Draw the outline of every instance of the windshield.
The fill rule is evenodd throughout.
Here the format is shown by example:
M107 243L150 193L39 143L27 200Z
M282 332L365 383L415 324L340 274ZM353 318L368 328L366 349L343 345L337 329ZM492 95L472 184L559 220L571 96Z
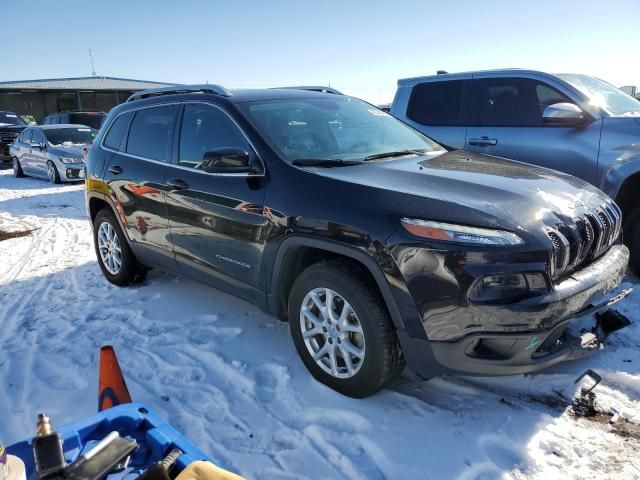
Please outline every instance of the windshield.
M23 125L27 125L27 123L17 114L10 112L0 112L0 124Z
M344 160L360 160L366 157L407 150L433 151L444 150L441 146L388 114L360 100L341 96L328 96L324 98L275 101L253 102L241 106L268 142L287 160L292 161L301 159Z
M62 145L66 143L71 144L79 144L92 143L97 133L96 129L80 127L82 128L68 128L42 129L49 143L53 145Z
M599 79L585 75L575 74L560 74L558 76L572 85L583 93L590 99L590 103L595 106L600 107L612 116L640 116L640 102L612 85Z

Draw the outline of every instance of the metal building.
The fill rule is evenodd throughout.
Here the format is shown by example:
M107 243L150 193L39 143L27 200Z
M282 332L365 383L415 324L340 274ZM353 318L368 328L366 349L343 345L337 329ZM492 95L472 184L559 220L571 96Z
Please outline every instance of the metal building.
M0 82L0 110L10 110L22 115L32 115L39 124L49 114L70 110L91 110L107 112L116 105L125 101L133 92L146 89L174 85L168 83L99 76L83 77Z

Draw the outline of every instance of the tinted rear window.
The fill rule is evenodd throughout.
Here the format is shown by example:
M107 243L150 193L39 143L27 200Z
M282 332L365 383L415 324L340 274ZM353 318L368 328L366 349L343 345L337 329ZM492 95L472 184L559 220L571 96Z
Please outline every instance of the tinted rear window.
M429 82L416 85L413 90L407 113L409 118L423 125L440 126L450 126L461 125L461 109L464 80L456 80L454 81L447 81Z
M124 135L130 119L133 113L129 112L118 116L110 127L108 132L105 137L104 141L104 145L109 148L116 150L119 150Z
M98 113L74 113L69 115L69 123L85 125L97 129L99 129L105 116L104 114Z
M172 127L177 106L171 105L143 109L136 112L130 128L127 144L127 153L149 159L164 161L168 161L170 156L169 148L172 132Z

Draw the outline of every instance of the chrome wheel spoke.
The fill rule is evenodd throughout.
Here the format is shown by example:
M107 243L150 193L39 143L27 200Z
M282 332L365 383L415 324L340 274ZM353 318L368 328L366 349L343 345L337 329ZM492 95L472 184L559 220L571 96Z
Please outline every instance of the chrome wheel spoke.
M347 333L363 334L363 331L361 326L359 323L355 324L354 323L346 322L345 324L341 326L342 330Z
M329 347L329 358L331 373L335 376L337 376L339 372L338 371L338 367L336 354L336 350L335 346L330 344Z
M354 368L353 361L352 361L350 353L346 350L342 344L340 346L340 352L345 364L346 369L348 374L353 374Z
M308 320L313 324L319 326L320 326L324 323L322 319L319 318L314 314L306 307L303 306L302 311L302 313L305 317Z
M362 360L364 353L363 349L360 348L352 344L350 340L343 340L341 344L342 348L349 353L358 358Z
M323 359L324 356L328 354L329 348L328 349L329 344L325 343L317 352L315 352L313 357L316 362L318 362Z
M317 335L323 335L323 331L322 327L318 326L304 332L303 333L303 337L305 338L309 338L313 337Z

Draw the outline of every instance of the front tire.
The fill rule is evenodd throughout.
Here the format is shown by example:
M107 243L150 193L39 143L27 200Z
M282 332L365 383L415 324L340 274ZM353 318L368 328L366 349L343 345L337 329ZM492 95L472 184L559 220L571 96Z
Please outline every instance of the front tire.
M51 160L49 160L46 167L47 171L47 175L51 183L58 184L62 184L61 179L57 168L53 163Z
M640 206L633 211L624 224L624 242L630 250L630 259L629 266L631 270L636 276L640 277Z
M16 178L20 178L24 177L24 173L22 169L21 165L17 157L13 157L13 169L14 175Z
M404 366L404 361L393 326L375 291L375 286L371 285L366 276L350 263L340 260L321 261L309 267L300 274L293 284L289 298L288 312L291 335L301 359L314 378L344 395L361 398L371 395L387 385L399 375Z
M124 286L132 282L138 282L144 279L147 271L136 259L114 214L109 209L103 209L97 215L93 223L94 245L99 265L106 279L111 283L120 286Z

